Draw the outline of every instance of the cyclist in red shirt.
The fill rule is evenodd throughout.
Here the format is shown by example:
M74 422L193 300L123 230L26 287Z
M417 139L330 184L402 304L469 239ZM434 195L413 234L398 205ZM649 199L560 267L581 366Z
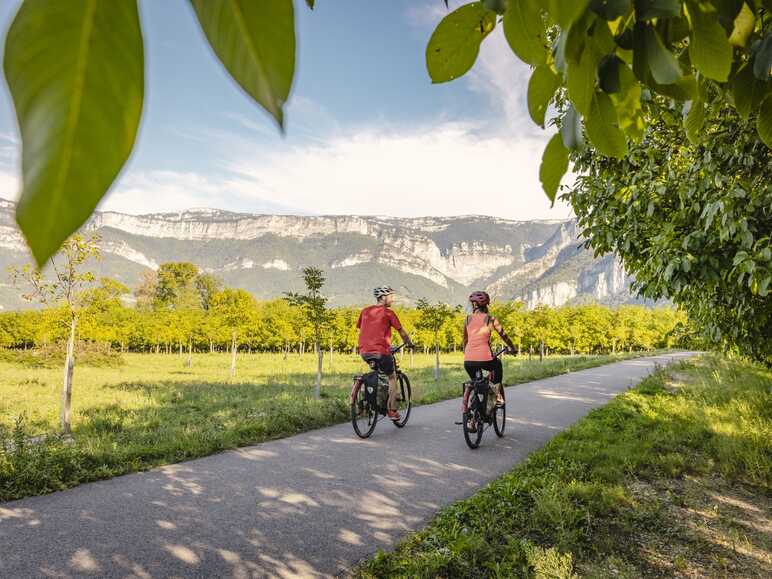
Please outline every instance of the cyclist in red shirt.
M389 393L387 405L387 414L390 419L397 421L402 418L396 409L397 383L394 360L391 350L391 340L392 328L398 332L407 347L412 349L413 345L408 335L404 330L396 314L390 308L394 298L394 290L388 286L374 288L373 292L378 304L362 309L356 326L360 330L359 341L359 353L367 363L373 361L377 369L388 376L389 386Z

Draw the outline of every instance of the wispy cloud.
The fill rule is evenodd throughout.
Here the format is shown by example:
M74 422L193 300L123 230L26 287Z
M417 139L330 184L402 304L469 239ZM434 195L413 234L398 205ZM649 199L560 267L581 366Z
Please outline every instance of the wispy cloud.
M157 171L131 171L117 183L114 192L108 195L100 206L101 210L115 211L134 214L157 212L174 212L194 208L215 208L263 213L288 213L299 214L303 211L277 201L262 199L253 194L245 196L243 192L251 190L251 182L235 176L209 176L195 172Z
M566 217L570 212L562 205L551 210L538 182L538 167L543 147L539 139L482 134L476 125L447 122L409 130L397 130L381 127L354 131L328 139L323 145L313 144L272 152L234 151L231 161L226 162L225 169L238 177L232 182L232 190L239 191L246 199L253 195L259 199L272 199L316 213L386 214L399 216L444 215L479 213L521 219Z
M418 28L432 28L438 24L440 20L452 10L456 8L457 2L449 2L449 9L445 7L444 3L439 0L435 2L414 2L406 9L405 16L409 24Z
M18 199L19 193L19 180L15 173L0 169L0 198L11 200L15 200Z

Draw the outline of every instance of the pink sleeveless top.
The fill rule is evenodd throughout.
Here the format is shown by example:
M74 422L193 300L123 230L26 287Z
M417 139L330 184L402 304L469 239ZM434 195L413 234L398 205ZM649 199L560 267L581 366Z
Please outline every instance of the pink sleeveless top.
M489 361L493 359L490 344L491 330L490 325L485 323L491 319L489 315L481 312L470 315L466 326L467 338L467 343L464 352L464 357L465 361Z

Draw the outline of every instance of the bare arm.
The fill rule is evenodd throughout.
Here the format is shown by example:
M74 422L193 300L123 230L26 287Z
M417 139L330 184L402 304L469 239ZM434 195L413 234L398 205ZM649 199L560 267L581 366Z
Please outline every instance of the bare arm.
M512 353L515 349L515 348L511 340L504 330L504 329L500 322L496 318L492 318L492 323L493 327L500 336Z
M409 336L405 330L401 328L398 331L398 332L403 341L407 346L409 348L413 348L413 344Z

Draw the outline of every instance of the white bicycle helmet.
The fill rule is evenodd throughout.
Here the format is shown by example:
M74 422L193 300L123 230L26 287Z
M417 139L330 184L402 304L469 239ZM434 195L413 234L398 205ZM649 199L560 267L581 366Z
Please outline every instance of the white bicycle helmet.
M389 286L381 286L374 288L373 293L376 300L378 300L383 297L394 293L394 290Z

